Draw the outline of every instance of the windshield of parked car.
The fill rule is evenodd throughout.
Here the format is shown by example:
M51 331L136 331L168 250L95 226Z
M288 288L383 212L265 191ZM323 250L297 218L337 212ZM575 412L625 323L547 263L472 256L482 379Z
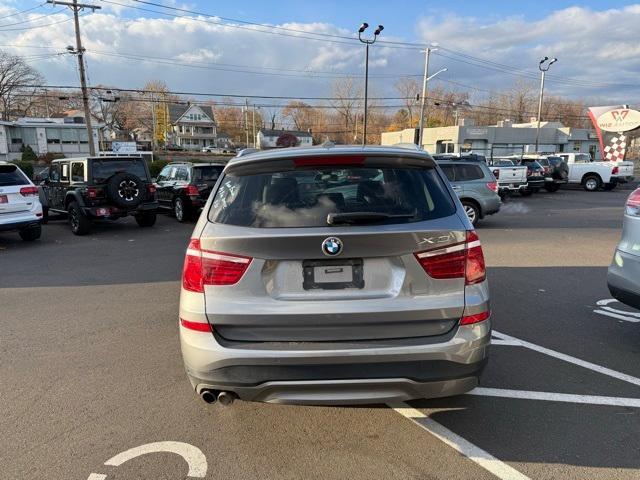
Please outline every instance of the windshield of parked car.
M355 214L344 218L357 218L359 224L366 223L382 224L416 222L452 215L455 211L455 205L436 169L401 168L329 167L318 168L243 175L227 175L215 195L210 214L211 220L215 222L250 227L314 227L327 226L329 214Z
M219 177L223 169L223 166L199 166L193 168L193 180L197 182L200 181L216 181Z
M112 176L119 173L127 173L135 175L142 179L146 179L147 176L144 164L143 165L144 160L138 159L128 159L106 160L94 160L91 168L94 183L102 183L107 181Z
M29 184L27 177L14 165L0 165L0 186L10 186L25 185Z

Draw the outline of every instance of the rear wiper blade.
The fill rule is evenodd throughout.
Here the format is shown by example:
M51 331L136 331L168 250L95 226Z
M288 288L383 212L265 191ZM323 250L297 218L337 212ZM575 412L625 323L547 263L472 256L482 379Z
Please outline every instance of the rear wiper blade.
M327 224L331 225L342 224L352 224L373 223L390 219L411 218L415 217L416 213L398 214L391 214L379 212L346 212L344 213L329 213L327 217Z

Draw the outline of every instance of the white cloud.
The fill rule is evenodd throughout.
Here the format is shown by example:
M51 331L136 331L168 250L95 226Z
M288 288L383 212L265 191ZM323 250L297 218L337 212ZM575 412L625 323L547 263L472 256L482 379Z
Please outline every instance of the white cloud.
M309 33L284 35L259 33L257 28L245 25L233 26L217 24L206 18L140 18L122 17L120 9L107 8L82 17L81 26L88 57L90 82L130 88L140 87L149 79L164 79L173 90L236 94L310 96L321 96L329 94L331 79L307 73L296 74L290 70L363 73L364 47L358 43L351 45L326 41L315 41L294 37L319 33L348 36L354 34L327 23L287 23L279 26ZM450 16L424 18L415 23L416 34L421 41L438 42L444 47L433 60L433 69L447 66L449 71L440 77L487 89L504 89L512 85L517 77L493 70L480 68L446 58L447 48L537 74L537 62L542 55L557 56L560 60L550 73L557 76L579 78L591 83L637 83L640 76L640 45L636 28L640 23L640 4L623 8L598 11L577 7L557 11L540 20L532 21L520 16L489 20L470 17ZM380 94L392 94L395 78L376 78L376 75L422 74L423 54L416 50L397 49L377 43L371 50L370 74L373 89ZM0 44L53 47L52 53L64 51L65 45L74 44L72 21L46 28L0 33ZM638 102L637 90L629 89L578 87L555 83L550 75L549 92L578 98L587 97L634 103ZM51 84L77 84L74 58L66 56L34 63ZM230 65L246 65L241 70L283 69L283 76L255 75L230 71ZM167 58L161 63L120 58L103 53ZM12 52L26 55L42 53L43 49L17 48ZM386 30L380 40L404 40ZM48 23L69 17L66 13L46 17ZM204 68L218 64L220 70ZM11 11L9 7L0 7L0 12Z

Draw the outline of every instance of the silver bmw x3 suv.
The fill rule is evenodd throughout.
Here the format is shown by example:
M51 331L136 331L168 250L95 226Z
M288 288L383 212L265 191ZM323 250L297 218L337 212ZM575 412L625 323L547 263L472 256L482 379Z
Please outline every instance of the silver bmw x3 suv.
M206 402L230 403L234 398L277 403L320 404L378 403L455 395L474 388L487 360L491 332L489 294L481 244L464 210L441 170L427 153L401 148L375 147L322 147L272 150L233 158L225 167L194 230L185 257L179 313L181 347L186 371L195 390Z

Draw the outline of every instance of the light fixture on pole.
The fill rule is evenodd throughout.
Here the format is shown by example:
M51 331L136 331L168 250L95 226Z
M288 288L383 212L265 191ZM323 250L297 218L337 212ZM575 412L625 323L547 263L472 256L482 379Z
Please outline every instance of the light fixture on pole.
M424 123L426 104L426 99L427 93L428 81L433 78L437 75L447 70L446 68L442 69L429 77L428 73L430 56L431 52L437 51L437 47L436 49L435 46L429 46L424 50L425 56L425 66L423 78L423 86L421 98L421 105L419 126L418 145L419 148L422 148L423 135Z
M364 102L363 136L362 145L366 145L367 125L368 82L368 74L369 52L369 46L373 44L384 28L383 25L379 25L374 32L374 35L372 39L363 39L362 35L369 26L367 22L363 22L358 31L358 37L360 41L366 45L365 62L365 79Z
M539 140L540 130L541 114L543 98L544 91L545 77L546 72L548 71L551 65L558 61L557 57L550 60L546 55L539 63L538 67L541 72L541 81L539 98L537 118L537 125L535 147L535 151L537 154L539 147Z

